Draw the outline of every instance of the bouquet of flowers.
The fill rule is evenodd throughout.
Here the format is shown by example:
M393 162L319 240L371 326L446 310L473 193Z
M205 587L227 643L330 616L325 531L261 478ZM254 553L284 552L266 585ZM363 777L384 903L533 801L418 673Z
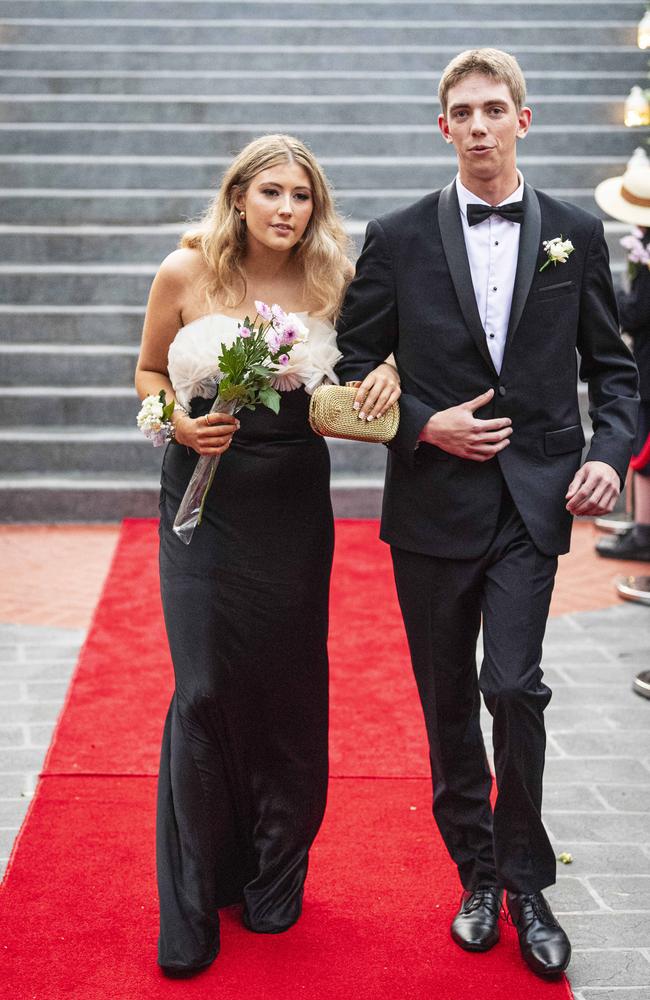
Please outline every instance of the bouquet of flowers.
M172 428L171 417L175 407L174 399L167 404L165 390L163 389L156 395L150 395L144 398L136 420L137 425L146 438L152 441L153 447L159 447L165 444L172 435Z
M286 313L277 305L270 306L260 301L255 301L257 313L252 321L247 317L238 326L238 334L229 347L223 343L214 374L217 396L209 412L234 414L243 408L254 410L258 405L265 405L277 414L280 407L280 394L272 384L289 363L289 356L294 345L307 340L308 330L296 315ZM211 456L200 456L176 515L173 527L175 534L186 544L190 543L195 529L201 522L207 494L211 486L221 455Z
M627 268L629 280L632 281L641 268L650 266L650 249L643 242L644 231L636 226L629 235L627 235L620 240L620 244L627 252Z

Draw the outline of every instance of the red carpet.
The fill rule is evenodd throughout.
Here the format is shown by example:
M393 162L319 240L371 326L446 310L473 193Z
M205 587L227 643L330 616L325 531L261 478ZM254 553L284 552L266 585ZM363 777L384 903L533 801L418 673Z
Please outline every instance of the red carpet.
M387 548L376 541L376 523L339 522L332 598L332 779L326 820L313 851L303 919L285 935L264 937L243 930L236 907L223 913L222 952L214 966L198 979L179 982L162 979L155 963L157 923L153 844L155 780L162 719L172 687L158 598L156 528L153 522L125 522L112 567L35 798L12 857L0 897L3 995L13 999L152 1000L168 997L274 1000L402 1000L455 1000L468 995L494 1000L517 994L528 999L571 997L567 982L543 983L527 971L519 955L513 929L504 925L501 944L487 955L464 954L449 940L448 923L459 896L459 884L433 824L424 732L393 587Z

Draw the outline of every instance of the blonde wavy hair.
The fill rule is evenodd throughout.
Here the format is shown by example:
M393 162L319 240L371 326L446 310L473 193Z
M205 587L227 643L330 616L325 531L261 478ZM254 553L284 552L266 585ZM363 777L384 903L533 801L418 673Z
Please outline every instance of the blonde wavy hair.
M216 301L234 309L246 296L246 273L243 265L247 244L247 228L235 204L237 196L245 193L256 174L279 164L296 163L306 171L311 182L313 211L303 236L291 252L301 268L305 298L315 314L335 318L338 313L351 269L348 258L349 241L341 220L336 211L328 182L313 154L302 142L289 135L271 134L255 139L240 152L224 175L219 191L200 221L182 236L179 247L194 248L200 251L213 276L205 288L211 309Z

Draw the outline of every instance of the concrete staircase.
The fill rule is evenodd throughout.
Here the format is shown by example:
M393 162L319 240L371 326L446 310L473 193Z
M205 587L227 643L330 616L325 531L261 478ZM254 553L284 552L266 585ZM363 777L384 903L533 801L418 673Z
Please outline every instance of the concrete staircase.
M306 141L323 162L358 246L368 219L417 198L452 177L455 162L437 135L437 79L445 63L460 49L489 43L516 53L527 76L535 127L520 149L520 164L530 182L596 212L591 191L602 178L622 171L630 153L646 136L622 126L624 96L646 73L647 56L636 48L636 27L645 5L627 0L579 2L444 2L241 0L235 3L179 0L0 0L0 518L5 520L102 519L155 514L160 453L143 440L133 424L138 404L131 384L148 286L162 257L172 250L185 223L203 209L232 153L264 131L290 131ZM385 450L333 441L333 493L338 514L362 516L376 513ZM616 273L623 267L618 240L627 227L606 224Z

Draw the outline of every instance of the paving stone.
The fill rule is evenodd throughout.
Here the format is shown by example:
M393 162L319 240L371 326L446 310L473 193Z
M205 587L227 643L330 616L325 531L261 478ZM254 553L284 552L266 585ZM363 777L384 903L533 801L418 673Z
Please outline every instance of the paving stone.
M30 725L28 729L29 735L29 741L32 746L48 748L50 744L55 725L53 723L48 725Z
M543 800L544 804L544 813L551 815L557 811L575 810L579 808L584 811L602 812L604 807L601 797L587 785L573 784L571 785L549 785L544 788Z
M567 755L577 757L630 756L639 754L650 755L650 729L643 729L639 730L627 729L604 734L592 734L588 733L572 734L554 734L553 738L555 742Z
M0 622L0 640L5 644L17 644L32 643L39 644L45 639L57 644L66 643L70 644L83 642L86 633L84 629L77 629L57 628L40 625L29 625L20 623Z
M640 951L629 949L593 951L581 951L574 948L570 971L571 982L578 988L591 987L633 986L650 988L650 963Z
M605 650L596 646L585 646L584 642L577 642L571 645L564 643L549 643L545 641L542 660L542 668L546 671L547 667L557 665L562 667L573 665L578 657L585 657L589 663L598 664L608 664L612 659Z
M598 843L603 842L621 844L650 842L650 826L647 815L603 813L599 814L583 813L554 813L550 825L556 839L562 840L567 839Z
M0 801L6 799L11 799L19 797L23 794L24 786L24 782L23 777L19 774L0 774Z
M59 699L63 700L65 696L67 688L67 682L42 682L32 681L27 684L27 697L31 700L50 700Z
M616 947L643 948L648 944L648 913L611 913L604 910L596 913L572 914L564 914L561 922L570 939L574 949L604 949Z
M588 886L577 877L559 875L556 883L544 891L555 914L574 912L601 912L603 908L589 890Z
M613 874L650 875L650 848L647 853L640 845L626 844L623 848L615 844L605 844L585 843L576 839L552 838L553 845L556 855L562 852L569 852L574 859L570 867L558 864L557 877L567 874L579 877L590 877L595 875Z
M21 685L15 682L10 683L0 682L0 702L9 702L18 701L21 697Z
M29 723L52 722L57 720L63 703L59 700L45 701L29 702L25 701L14 704L0 704L0 723L6 722Z
M571 683L580 685L585 684L622 685L628 687L634 675L635 668L630 664L630 660L618 661L608 660L602 663L591 663L587 666L581 665L563 665L563 672ZM643 660L645 666L650 661L639 655L639 661Z
M597 786L597 791L612 808L624 812L650 812L650 782L647 787L623 786Z
M611 721L618 728L626 729L630 728L635 729L643 729L650 725L650 699L646 699L634 694L634 702L625 708L609 704L605 706L604 711L605 718Z
M10 747L18 747L25 744L25 735L22 727L16 726L10 726L0 725L0 749Z
M55 642L36 646L24 646L25 656L26 660L42 660L47 662L54 660L75 661L79 652L79 646L66 644L59 645Z
M0 800L0 827L12 827L19 828L23 820L29 805L29 799L23 797L12 800Z
M549 783L576 783L599 784L608 783L647 784L650 773L649 768L641 767L635 757L583 758L582 759L567 757L547 761L545 769L545 785Z
M615 987L611 990L605 989L594 989L588 988L579 992L574 994L576 1000L650 1000L650 987L630 988L621 988Z
M10 854L17 831L17 829L0 829L0 856L4 857Z
M596 731L600 732L611 731L617 728L615 723L604 715L603 706L588 706L578 710L574 707L562 706L560 694L558 698L554 698L545 712L545 720L547 732L552 733L559 731Z
M608 906L615 910L644 910L650 912L650 876L617 876L593 876L587 881ZM650 933L647 944L650 945Z
M36 661L7 664L0 666L0 675L6 680L26 681L31 680L43 680L58 681L67 683L75 668L76 660L62 660L53 662Z
M0 773L9 773L18 772L37 771L41 769L43 758L43 754L42 750L29 748L16 748L6 749L0 748Z
M617 685L608 685L607 692L603 692L603 684L584 683L579 686L566 685L555 695L556 701L565 707L601 706L605 701L618 711L627 706L634 708L639 697L632 692L629 685L625 684Z

